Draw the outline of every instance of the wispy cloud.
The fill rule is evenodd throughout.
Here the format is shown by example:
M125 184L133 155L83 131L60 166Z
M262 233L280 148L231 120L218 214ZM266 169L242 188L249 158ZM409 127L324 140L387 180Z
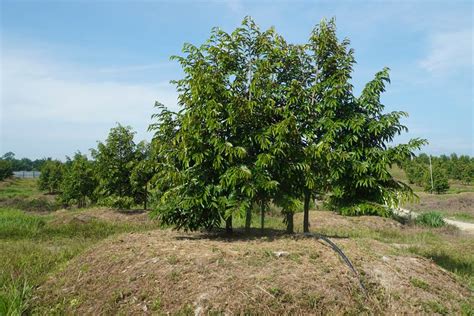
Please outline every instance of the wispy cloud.
M21 115L21 117L58 119L68 121L108 121L137 120L141 118L143 113L149 113L154 100L158 99L162 102L172 106L176 104L176 98L173 87L166 82L143 84L116 82L112 76L106 79L82 78L84 73L90 73L94 71L81 68L75 69L76 66L58 65L54 62L7 55L2 55L3 67L2 74L3 80L2 108L11 116ZM126 66L121 70L107 70L112 73L119 71L126 71ZM96 72L105 72L102 68ZM76 78L71 74L77 74Z
M156 99L172 108L176 108L176 93L174 87L166 82L134 83L116 79L116 72L137 71L150 67L125 66L115 69L100 67L96 69L69 64L61 64L47 58L4 51L1 57L2 66L1 77L1 97L0 101L1 115L1 151L10 150L21 152L16 143L27 139L31 143L46 142L53 145L55 140L62 143L66 139L98 140L104 138L108 129L118 122L132 126L139 131L139 136L143 139L146 130L151 121L150 116L154 112L153 105ZM70 144L71 148L63 148L66 154L72 152L83 144ZM95 146L92 142L87 145L85 149ZM49 152L58 152L49 147Z
M473 33L472 29L466 29L457 31L438 33L433 36L430 41L429 54L420 61L419 65L424 69L434 74L445 74L458 71L461 69L473 69Z

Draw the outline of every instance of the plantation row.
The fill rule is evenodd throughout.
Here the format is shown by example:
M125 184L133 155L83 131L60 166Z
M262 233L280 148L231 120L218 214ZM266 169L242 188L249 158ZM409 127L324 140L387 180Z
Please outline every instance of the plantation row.
M451 154L450 156L442 155L438 157L431 157L431 161L432 175L430 172L430 157L425 154L420 154L419 156L407 161L402 165L407 175L409 182L423 187L427 191L433 191L437 193L441 193L446 192L449 188L449 179L461 181L462 183L467 184L474 182L474 158L464 155L458 156L455 154ZM432 184L431 177L434 179Z
M23 158L19 159L15 158L15 154L12 152L6 152L0 159L4 165L1 169L5 169L7 168L12 171L36 171L40 170L43 164L49 158L45 158L32 160L28 158Z

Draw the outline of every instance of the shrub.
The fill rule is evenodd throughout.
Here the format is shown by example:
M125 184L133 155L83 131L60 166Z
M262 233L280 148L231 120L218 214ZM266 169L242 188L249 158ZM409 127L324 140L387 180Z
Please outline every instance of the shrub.
M384 217L389 217L392 215L392 211L388 208L378 204L374 203L366 202L356 204L337 207L332 207L334 211L338 212L340 214L346 216L353 216L374 215Z
M0 159L0 181L1 181L13 175L13 171L11 162L6 160Z
M430 227L441 227L447 224L445 222L442 214L438 212L428 212L426 213L420 214L416 219L416 224L417 224Z
M111 195L100 200L99 203L101 205L114 208L123 209L129 209L134 204L134 200L132 197L124 196L122 197L114 195Z
M440 194L446 192L449 188L448 176L445 170L437 167L438 168L433 168L433 189L432 186L431 181L431 177L429 173L426 174L425 179L425 191L429 192L433 190L435 193Z
M63 178L63 174L64 168L63 164L59 161L47 160L43 165L41 169L41 173L38 181L38 185L40 190L47 190L50 194L58 192Z

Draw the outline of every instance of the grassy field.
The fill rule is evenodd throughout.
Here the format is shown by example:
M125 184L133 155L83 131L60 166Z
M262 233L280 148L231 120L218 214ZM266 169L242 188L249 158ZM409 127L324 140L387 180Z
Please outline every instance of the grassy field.
M171 283L161 284L170 290L181 291L174 284L194 275L207 275L216 262L202 267L203 271L188 271L186 276L184 266L176 266L177 262L188 262L175 254L172 249L185 249L196 260L210 249L222 249L210 252L210 256L225 251L236 251L243 256L234 258L232 262L243 262L249 270L242 270L243 275L257 273L255 268L277 263L268 254L282 249L292 253L290 262L279 262L281 270L290 263L296 277L304 277L307 262L319 262L310 252L302 254L304 249L313 249L314 243L300 243L283 235L284 225L280 217L266 216L264 236L255 228L252 237L243 239L238 231L232 243L216 240L212 237L190 234L184 237L197 242L181 242L170 232L159 229L157 224L149 219L145 212L123 212L101 208L47 212L29 212L0 204L0 315L19 315L23 313L37 313L42 314L87 312L84 296L91 295L84 292L96 278L105 284L104 268L111 262L118 262L121 271L141 262L149 253L147 245L156 244L155 251L163 251L171 270L163 271ZM400 304L404 300L408 302L404 308L413 308L419 312L444 314L450 312L458 312L468 315L473 311L472 300L446 297L442 293L458 293L453 288L461 284L474 292L474 247L473 236L461 234L451 227L430 228L401 224L393 220L373 217L344 217L328 212L311 212L311 229L329 236L340 244L361 271L365 271L367 280L378 280L372 273L382 257L395 258L398 265L391 267L404 277L405 292L412 294L413 302L403 298L403 294L377 294L379 287L371 288L378 300L367 303L372 309L382 303L389 312L392 304ZM274 286L260 284L269 294L260 301L277 311L289 310L287 300L292 296L292 312L306 311L320 300L328 306L335 303L330 300L331 295L306 298L284 286L290 280L277 278ZM93 311L112 314L122 311L133 312L136 305L125 307L118 302L128 299L126 285L120 276L111 274L110 293L105 291L87 299L103 309ZM43 194L36 189L34 180L16 180L0 184L0 197L7 200L41 198ZM152 301L144 294L143 300L151 310L162 311L173 310L187 315L195 312L194 308L179 307L164 293ZM451 272L455 280L449 288L441 288L437 293L422 288L432 284L434 289L448 282L432 271L425 271L430 261ZM335 264L332 255L313 268L323 273L334 273L334 279L323 278L329 285L344 292L338 279L339 272L330 267ZM345 308L334 307L333 312L364 312L364 303L359 302L358 294L351 292L355 299ZM412 271L403 272L413 256L428 259L416 274ZM302 214L295 215L295 226L298 232L302 225ZM97 262L98 266L85 268L84 262L77 267L77 261ZM56 295L76 284L75 292ZM139 295L148 285L140 283L137 293L130 296ZM259 218L255 213L252 226L259 227ZM138 279L150 271L137 269ZM235 227L243 226L242 219L236 219ZM223 265L222 275L226 275L228 266ZM397 295L401 295L400 302L391 300ZM267 274L274 275L278 270L267 270ZM150 253L150 260L155 260L156 254ZM251 290L242 288L243 294ZM298 305L307 306L300 311ZM133 245L125 242L133 239ZM432 298L424 298L424 292ZM100 302L102 296L108 301ZM327 251L321 248L324 257ZM247 257L254 252L255 257ZM222 260L227 263L225 255Z
M21 198L33 198L43 196L42 192L38 188L37 181L34 179L8 179L5 181L0 182L0 202L8 199Z
M150 222L145 224L141 223L124 221L118 222L102 220L93 218L86 220L76 220L78 214L84 214L84 211L77 212L71 211L69 221L56 221L61 217L61 213L28 213L18 209L6 207L0 207L0 315L18 315L26 311L30 308L29 302L34 288L44 281L47 274L57 269L69 260L97 242L115 234L127 232L135 232L153 229L158 226ZM41 196L41 192L37 191L35 180L27 179L4 182L0 188L0 198L5 199L24 199Z

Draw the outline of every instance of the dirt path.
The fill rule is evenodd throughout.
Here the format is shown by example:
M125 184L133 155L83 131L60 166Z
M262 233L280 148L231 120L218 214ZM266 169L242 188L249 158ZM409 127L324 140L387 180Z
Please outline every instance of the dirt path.
M474 223L470 223L454 220L448 219L444 219L445 222L456 227L462 231L470 234L474 234ZM418 215L418 213L402 208L400 208L396 210L395 209L395 213L400 216L404 216L412 218L416 218Z

